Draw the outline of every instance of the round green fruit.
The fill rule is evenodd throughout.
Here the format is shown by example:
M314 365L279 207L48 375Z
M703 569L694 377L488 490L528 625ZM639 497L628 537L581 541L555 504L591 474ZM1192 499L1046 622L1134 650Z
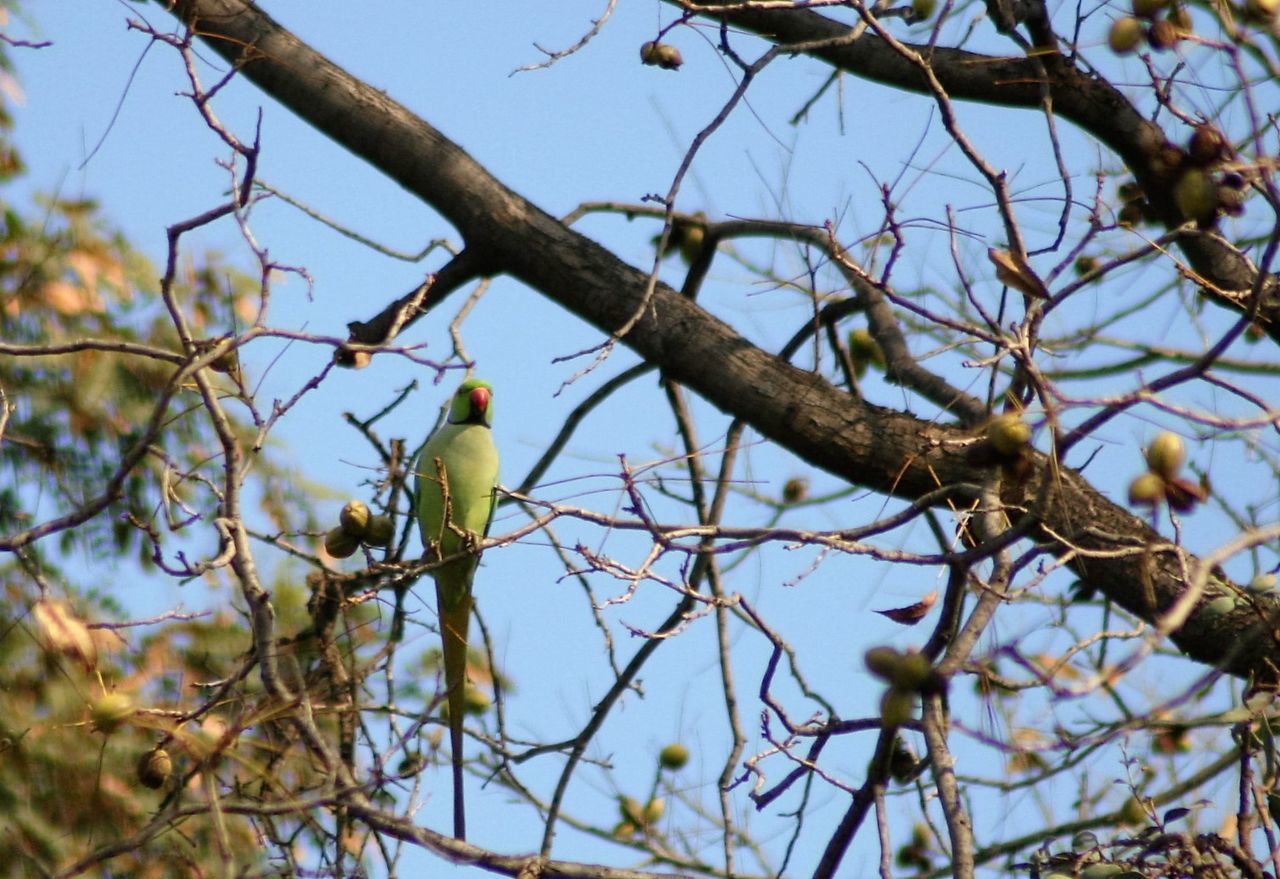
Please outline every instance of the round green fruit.
M1017 413L1009 412L993 418L986 427L986 438L1000 455L1012 457L1021 453L1030 442L1032 432L1030 426L1025 423Z
M172 763L171 758L167 751L158 747L143 754L138 761L136 773L140 783L150 789L159 789L168 780L172 772Z
M1144 36L1144 29L1141 21L1137 18L1130 16L1126 16L1116 20L1112 25L1108 34L1108 44L1113 52L1118 55L1124 55L1134 52L1141 43Z
M1139 475L1130 484L1128 494L1130 504L1137 506L1156 506L1165 498L1164 481L1156 474L1148 471Z
M358 540L364 537L369 527L370 511L367 505L358 500L350 500L341 510L339 516L340 526L343 532Z
M346 558L354 554L359 545L359 538L351 535L339 526L325 533L324 544L325 551L331 556L338 559Z
M136 710L136 705L130 697L122 693L112 692L104 695L91 704L91 722L94 729L99 732L109 735L118 729L133 716Z
M1152 442L1147 450L1146 458L1150 471L1166 480L1170 480L1176 477L1184 464L1186 455L1185 446L1181 437L1171 432L1161 432Z
M687 764L690 754L689 749L682 743L676 742L668 745L662 749L659 755L659 763L662 768L668 770L679 770Z

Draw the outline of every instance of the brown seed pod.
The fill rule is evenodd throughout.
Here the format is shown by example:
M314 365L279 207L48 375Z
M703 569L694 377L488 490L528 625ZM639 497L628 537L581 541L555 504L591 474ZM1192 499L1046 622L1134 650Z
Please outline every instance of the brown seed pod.
M136 768L136 772L139 782L144 786L150 789L159 789L168 780L172 772L172 761L167 751L162 748L157 747L141 755Z
M1228 144L1222 132L1210 122L1201 122L1193 131L1188 142L1187 153L1192 162L1203 167L1210 166L1217 163L1226 157L1228 153Z
M1178 41L1180 37L1177 27L1166 19L1162 19L1152 23L1148 31L1148 42L1155 51L1162 51L1172 48Z

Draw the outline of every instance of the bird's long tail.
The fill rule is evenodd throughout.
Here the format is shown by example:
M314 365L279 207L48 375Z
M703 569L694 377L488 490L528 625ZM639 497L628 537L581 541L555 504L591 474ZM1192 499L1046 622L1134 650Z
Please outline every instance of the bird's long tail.
M450 582L454 580L453 572L441 569L437 574L437 590L450 739L453 792L454 837L465 841L465 814L463 784L463 725L466 707L465 688L468 645L468 629L472 603L468 579L464 578L461 584Z

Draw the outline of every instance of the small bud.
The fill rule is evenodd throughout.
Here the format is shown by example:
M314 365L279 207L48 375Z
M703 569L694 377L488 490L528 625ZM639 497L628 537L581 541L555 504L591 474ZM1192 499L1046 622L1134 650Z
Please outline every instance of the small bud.
M791 477L784 485L782 492L782 499L784 503L791 504L799 503L807 499L809 492L809 485L808 480L802 477Z
M1086 255L1081 255L1074 261L1074 269L1077 274L1083 276L1100 268L1101 262L1096 256Z

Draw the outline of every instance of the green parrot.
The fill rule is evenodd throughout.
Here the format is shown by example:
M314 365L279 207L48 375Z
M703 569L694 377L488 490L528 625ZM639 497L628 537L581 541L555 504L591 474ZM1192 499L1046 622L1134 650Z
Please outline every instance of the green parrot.
M454 836L465 840L462 768L464 701L469 622L472 606L472 583L479 560L478 543L487 535L496 502L499 458L492 434L492 387L488 382L473 378L463 381L452 398L447 420L427 441L415 467L417 511L422 540L429 558L437 560L465 554L434 569L449 721L454 793Z

